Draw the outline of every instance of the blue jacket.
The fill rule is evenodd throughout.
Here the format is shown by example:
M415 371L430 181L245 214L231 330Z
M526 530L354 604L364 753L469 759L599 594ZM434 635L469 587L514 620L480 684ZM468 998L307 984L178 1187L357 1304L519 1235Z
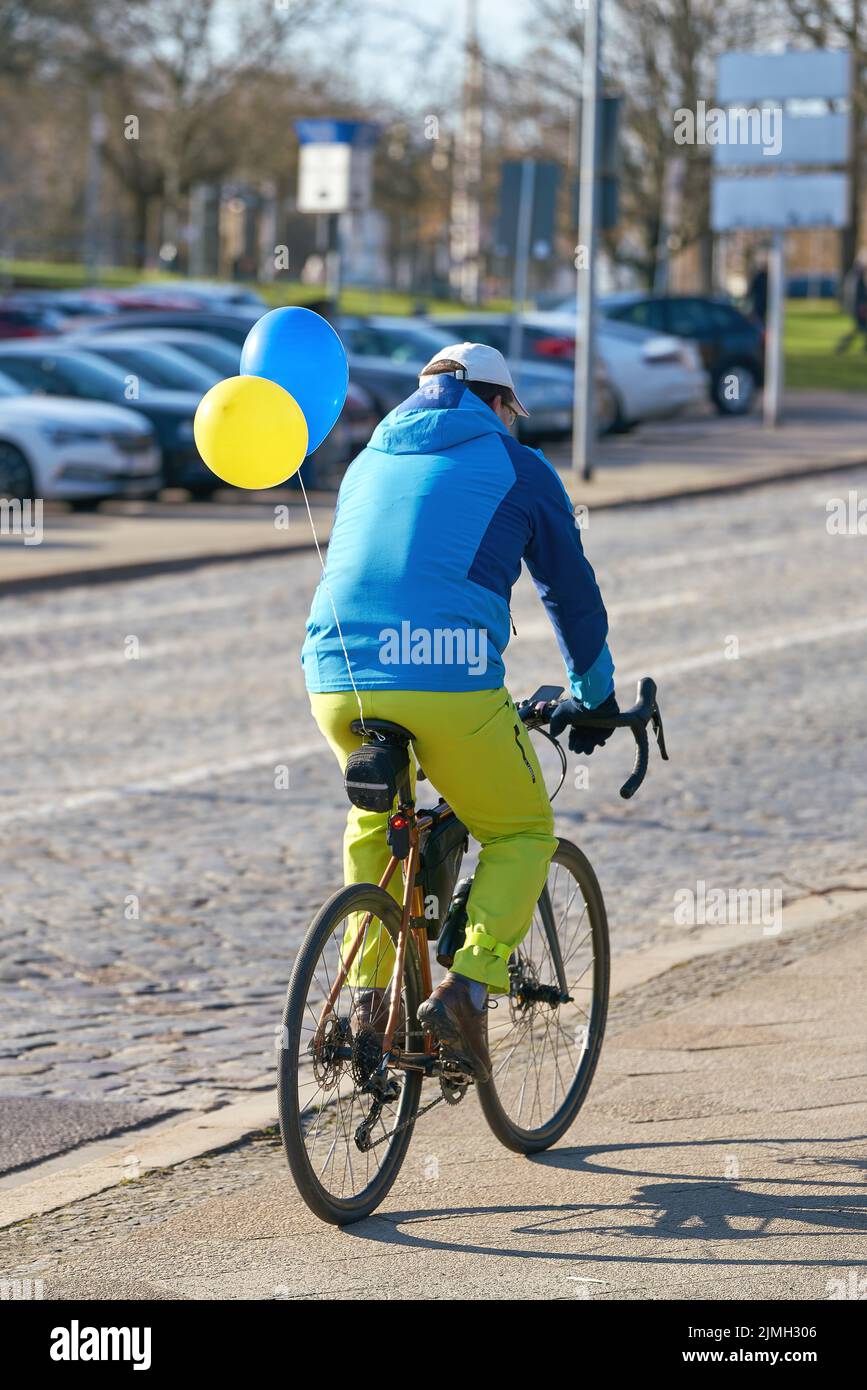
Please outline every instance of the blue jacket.
M487 405L453 376L432 377L378 425L369 444L349 467L340 488L324 577L314 595L302 656L307 688L317 693L352 689L331 603L335 607L358 689L457 691L498 688L504 681L503 653L510 637L510 595L525 560L554 627L574 695L593 708L613 691L613 665L607 646L607 617L593 571L584 554L570 501L557 473L541 454L518 443Z

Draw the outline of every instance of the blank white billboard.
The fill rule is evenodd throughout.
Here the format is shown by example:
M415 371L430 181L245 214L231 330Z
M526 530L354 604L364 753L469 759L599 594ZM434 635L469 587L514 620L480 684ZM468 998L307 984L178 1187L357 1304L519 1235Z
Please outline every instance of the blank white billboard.
M821 49L790 50L780 53L731 52L719 56L717 68L717 101L724 105L765 100L780 101L815 98L838 99L849 96L851 81L851 63L849 49Z
M811 174L780 173L763 176L719 175L713 180L711 202L711 223L714 231L753 230L823 227L840 229L848 224L848 177L844 174L833 173Z
M770 169L787 164L829 165L848 163L850 123L848 115L841 112L815 116L792 117L778 110L773 121L760 122L758 111L743 108L727 111L727 142L713 145L713 159L716 166L726 168L762 166Z

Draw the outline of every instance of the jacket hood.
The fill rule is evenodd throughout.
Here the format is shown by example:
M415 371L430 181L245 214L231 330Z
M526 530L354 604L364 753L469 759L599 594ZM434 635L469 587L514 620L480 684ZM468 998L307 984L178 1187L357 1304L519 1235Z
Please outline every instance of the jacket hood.
M493 411L462 382L449 375L437 375L424 382L415 393L385 417L374 432L369 446L387 454L436 454L488 434L498 433L509 436L509 432Z

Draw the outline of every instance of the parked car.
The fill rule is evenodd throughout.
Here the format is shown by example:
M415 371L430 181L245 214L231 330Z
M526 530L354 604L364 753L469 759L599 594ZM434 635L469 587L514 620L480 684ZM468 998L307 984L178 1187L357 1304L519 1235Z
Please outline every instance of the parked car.
M303 476L305 485L311 488L329 486L338 480L347 463L368 441L382 414L370 393L358 380L350 381L344 408L332 432L324 443L304 464ZM165 346L216 373L219 380L240 371L241 342L186 328L150 326L135 329L135 339L142 344ZM105 330L93 335L90 343L113 343L116 338L131 336L131 330L118 329L114 331L107 326Z
M416 389L418 376L424 366L438 351L462 336L441 326L440 320L418 320L387 316L373 316L369 318L340 318L336 325L348 350L351 373L379 398L385 411L392 408ZM559 368L525 361L514 371L520 396L530 413L530 420L521 419L518 424L519 437L528 441L566 436L572 429L573 382L571 375ZM602 404L600 426L605 430L613 421L614 403L604 378L600 373L599 388Z
M120 310L209 310L218 312L237 309L253 311L260 315L268 310L268 304L255 288L245 285L178 278L170 281L148 281L117 289L94 289L91 293L100 296Z
M157 282L119 288L91 287L86 295L104 311L115 313L124 311L141 312L167 310L196 311L201 303L193 296L187 295L180 289Z
M331 432L323 443L303 464L301 474L308 489L337 487L347 465L368 443L381 418L381 413L366 390L356 381L350 380L343 410ZM290 488L298 486L295 474L289 481Z
M417 386L417 377L402 364L370 359L350 354L351 384L358 388L348 399L344 412L349 418L338 422L335 439L313 454L304 467L305 484L312 487L318 484L318 472L324 477L333 477L337 468L348 461L366 442L378 419L411 393ZM169 342L177 333L198 334L209 344L215 339L234 352L231 371L239 371L241 348L251 328L262 314L243 309L226 313L161 311L137 314L119 314L113 320L89 325L89 330L100 337L114 335L120 330L164 334Z
M204 308L213 310L230 309L246 309L260 314L268 311L269 305L259 291L252 286L234 282L217 282L189 279L180 279L169 288L174 288L177 292L194 300Z
M220 312L191 308L154 308L150 309L126 310L110 317L95 320L87 325L87 332L112 332L153 328L178 329L206 333L241 347L254 323L262 316L262 312L245 308L230 309Z
M610 320L668 334L693 342L698 348L709 377L709 395L718 412L724 415L743 415L751 410L764 379L764 331L761 324L750 318L721 297L690 295L655 295L629 293L603 297L600 303L601 312Z
M68 339L69 345L80 347L107 360L153 387L172 390L191 391L203 396L224 374L214 368L193 360L165 343L144 339L135 331L112 334L76 334Z
M24 288L11 291L6 300L10 305L27 309L33 309L56 317L59 327L64 328L70 325L76 318L108 315L115 311L112 305L91 295L90 291L50 288Z
M128 373L95 354L65 345L63 338L40 343L0 344L0 373L14 380L25 392L107 402L121 406L132 406L151 423L162 453L163 478L166 485L187 487L196 495L207 496L221 485L201 459L194 443L193 420L200 396L190 392L160 391L142 384L136 397L130 398Z
M643 420L667 417L704 400L708 383L697 349L670 337L600 320L596 348L604 370L607 392L597 403L598 419L614 432L624 432ZM461 314L431 318L430 323L446 328L457 337L485 342L508 354L510 327L509 315ZM574 302L567 309L524 316L525 329L533 329L568 342L571 358L565 350L559 354L559 365L547 369L562 372L567 365L574 369L576 330Z
M115 338L133 332L141 344L162 344L212 369L222 378L239 373L241 347L212 334L186 329L148 327L132 330L120 328L113 332L94 334L91 341L95 344L99 340L110 342Z
M112 496L150 496L161 484L161 455L153 430L146 419L132 409L103 403L62 398L50 399L20 393L23 389L10 378L0 375L0 497L10 499L40 498L66 500L78 505L91 505Z
M58 332L64 324L60 315L50 307L15 299L0 301L0 339L13 339L37 337Z
M528 362L574 369L576 336L574 323L561 316L542 313L528 313L522 317L522 359ZM428 321L433 325L445 325L459 337L476 340L462 333L463 328L469 329L483 320L485 331L498 339L490 344L497 347L508 357L510 353L511 329L512 317L507 314L470 314L453 313L433 316Z

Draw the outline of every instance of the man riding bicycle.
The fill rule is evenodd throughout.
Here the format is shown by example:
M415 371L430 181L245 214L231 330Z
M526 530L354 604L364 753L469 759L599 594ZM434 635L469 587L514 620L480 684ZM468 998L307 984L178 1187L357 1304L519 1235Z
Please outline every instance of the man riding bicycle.
M342 767L361 741L349 726L359 716L396 722L410 729L418 762L482 848L467 906L466 938L447 975L418 1010L418 1019L484 1081L491 1073L484 1026L488 993L509 992L508 957L526 934L555 849L552 809L533 746L504 685L503 655L511 633L510 593L525 560L551 620L566 664L573 699L561 703L550 725L555 736L584 710L617 714L605 608L562 481L541 453L520 444L509 432L519 416L527 417L503 356L488 345L466 343L445 348L423 369L418 390L384 419L342 480L324 574L313 600L302 657L313 715ZM384 1032L395 948L382 930L365 943L347 977L361 992L355 1006L358 1021ZM344 882L379 882L389 859L384 833L387 814L351 807L344 840ZM572 751L587 754L605 742L611 731L571 728ZM401 885L392 878L389 891L400 902Z

